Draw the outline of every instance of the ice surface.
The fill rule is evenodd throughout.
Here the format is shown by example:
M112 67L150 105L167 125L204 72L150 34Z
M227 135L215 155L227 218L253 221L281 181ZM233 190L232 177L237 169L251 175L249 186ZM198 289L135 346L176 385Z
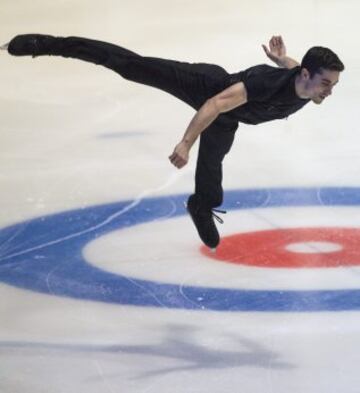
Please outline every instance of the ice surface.
M199 253L200 243L189 219L169 199L162 216L140 224L101 232L148 198L191 193L196 153L194 146L189 166L178 172L166 160L193 115L193 110L165 93L126 81L106 69L77 61L57 58L14 58L0 51L0 99L1 127L0 142L0 228L0 265L0 276L22 274L33 255L34 274L23 274L18 286L0 283L0 392L5 393L127 392L132 393L272 392L281 393L359 393L359 311L288 312L223 311L172 309L159 302L158 307L143 307L85 299L91 291L110 297L109 287L83 286L84 270L72 266L72 259L55 259L44 277L34 268L47 263L47 251L54 246L67 255L86 259L94 275L106 273L113 277L126 276L136 285L144 280L177 285L179 298L167 299L174 304L187 294L184 287L287 291L308 290L353 290L354 305L358 300L359 267L326 269L269 269L218 262ZM1 44L10 40L15 34L33 32L85 36L117 43L145 55L188 61L218 63L232 73L256 64L267 62L261 47L274 34L283 34L289 55L299 60L311 45L330 46L347 66L332 94L321 106L309 105L286 121L273 122L256 127L241 125L233 149L225 161L224 184L226 190L289 188L357 187L360 161L357 125L359 85L358 53L355 49L360 5L354 1L305 1L300 4L287 1L220 2L216 1L90 1L34 2L4 0L1 5L0 20ZM222 235L267 229L307 227L360 227L358 207L319 205L273 207L229 211L220 230ZM125 201L126 205L101 218L89 216L88 223L77 221L78 215L66 215L64 228L51 228L55 233L32 232L31 219ZM72 274L65 285L85 291L83 299L59 295L64 285L61 273L66 266ZM146 286L143 296L161 299L156 285ZM82 252L72 250L71 241L85 237ZM39 282L47 283L42 292L25 289ZM203 297L192 299L201 304Z

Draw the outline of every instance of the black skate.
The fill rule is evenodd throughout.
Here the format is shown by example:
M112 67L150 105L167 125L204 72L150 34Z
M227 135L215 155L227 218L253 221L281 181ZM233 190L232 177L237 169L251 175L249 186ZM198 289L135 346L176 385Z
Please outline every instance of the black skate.
M200 198L194 194L188 198L187 205L187 209L194 223L200 237L204 244L210 248L214 249L219 245L220 239L218 231L215 224L214 217L218 222L223 223L223 220L213 212L227 213L225 211L208 208L201 204Z
M33 57L50 54L51 48L56 40L56 37L48 35L36 34L28 34L24 35L19 35L13 38L8 45L8 52L13 55L18 56L25 56L30 55Z

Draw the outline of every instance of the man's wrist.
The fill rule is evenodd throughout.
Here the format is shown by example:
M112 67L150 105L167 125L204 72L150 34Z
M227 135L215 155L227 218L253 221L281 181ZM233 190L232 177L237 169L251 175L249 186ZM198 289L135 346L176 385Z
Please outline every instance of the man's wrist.
M285 56L277 58L276 63L279 67L286 67L287 62L286 57L287 56Z
M191 148L194 142L194 140L193 142L190 138L186 137L184 138L183 138L181 142L189 149Z
M284 57L278 58L277 64L282 67L291 69L292 68L293 68L300 64L299 63L293 59L287 56L282 56Z

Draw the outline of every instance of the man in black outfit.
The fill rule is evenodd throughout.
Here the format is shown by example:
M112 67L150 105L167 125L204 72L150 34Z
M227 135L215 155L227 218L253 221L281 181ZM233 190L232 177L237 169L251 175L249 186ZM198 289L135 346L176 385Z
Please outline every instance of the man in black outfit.
M220 240L218 232L213 218L223 221L213 213L223 200L222 177L222 161L231 148L238 123L254 124L285 118L300 109L310 101L319 104L331 93L334 85L338 82L340 73L345 67L336 54L326 47L313 47L305 55L301 64L286 56L286 50L281 36L273 36L269 43L270 49L263 45L264 50L269 58L277 64L279 68L263 64L232 74L227 73L222 67L213 64L197 63L193 64L150 57L144 57L119 46L99 41L76 37L59 37L37 34L18 35L1 48L16 56L30 56L53 55L79 59L104 66L116 72L126 79L160 89L169 93L187 103L197 111L180 142L176 146L169 158L172 164L179 169L188 163L190 149L200 134L200 140L195 179L195 193L188 198L187 208L201 239L209 248L216 248Z

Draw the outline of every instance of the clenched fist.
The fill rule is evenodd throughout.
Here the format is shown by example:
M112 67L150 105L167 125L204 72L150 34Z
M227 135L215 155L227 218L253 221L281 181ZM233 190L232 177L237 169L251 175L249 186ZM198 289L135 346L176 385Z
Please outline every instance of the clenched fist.
M190 147L186 141L182 141L178 144L177 144L173 152L169 157L170 162L176 167L180 169L185 166L188 162L189 158L189 153Z

